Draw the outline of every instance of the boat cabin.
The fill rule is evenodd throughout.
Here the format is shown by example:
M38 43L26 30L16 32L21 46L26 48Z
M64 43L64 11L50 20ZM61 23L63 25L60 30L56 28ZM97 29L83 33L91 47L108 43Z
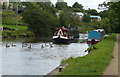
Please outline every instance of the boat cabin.
M88 36L87 43L90 44L92 43L92 40L95 40L95 44L99 42L104 38L105 34L105 33L104 29L96 29L98 30L89 31Z

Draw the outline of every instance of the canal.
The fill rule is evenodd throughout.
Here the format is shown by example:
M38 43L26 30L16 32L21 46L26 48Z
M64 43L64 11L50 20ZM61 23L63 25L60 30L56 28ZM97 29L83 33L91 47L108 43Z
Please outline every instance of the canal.
M85 43L80 43L79 41L85 39L87 36L83 34L82 35L81 37L77 43L73 43L66 45L60 45L52 44L52 42L49 41L51 40L45 41L44 41L45 39L41 41L42 40L36 40L36 39L33 41L29 39L11 40L4 40L1 45L2 53L2 74L5 75L45 75L52 71L54 69L58 66L60 65L61 61L70 57L74 57L84 56L88 54L87 52L83 52L88 48L88 45ZM27 45L24 47L22 46L23 42L27 42ZM6 43L9 46L7 47L6 48ZM53 45L51 47L50 44L51 44ZM14 46L11 45L14 44Z

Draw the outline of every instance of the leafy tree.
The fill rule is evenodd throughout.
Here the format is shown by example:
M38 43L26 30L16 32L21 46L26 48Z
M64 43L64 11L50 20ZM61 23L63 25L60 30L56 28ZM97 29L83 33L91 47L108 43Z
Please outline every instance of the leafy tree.
M98 12L94 9L90 9L86 11L88 12L87 13L91 15L98 15Z
M65 26L69 24L69 20L66 12L62 10L60 13L59 18L60 24L61 26Z
M67 3L65 2L57 2L56 4L56 8L59 10L61 10L68 7Z
M72 7L73 8L73 12L83 12L84 10L83 11L83 6L77 2L75 2Z
M83 22L89 23L91 21L90 16L89 14L85 14L83 17Z
M63 26L67 27L68 24L71 24L72 28L73 27L77 25L81 22L80 18L75 12L74 14L71 10L67 11L69 10L62 10L60 13L59 21L60 21L61 26Z
M102 28L106 30L105 31L108 33L111 33L111 25L109 24L111 24L109 19L107 18L105 18L101 20L100 23Z
M83 9L83 6L77 2L75 2L72 7L75 8Z
M107 18L102 19L101 21L97 21L96 28L99 29L97 28L103 29L107 32L105 33L111 33L111 25L109 24L111 24L109 19Z
M44 2L39 2L37 3L42 10L50 12L54 14L54 16L57 11L54 7L51 2L47 2L43 3Z
M114 32L120 33L120 0L119 2L115 2L114 4L114 2L110 4L110 9L113 10L115 15L114 16L112 19L113 19L115 23L114 24L112 27L114 28Z
M99 12L99 15L103 18L109 17L109 12L110 11L107 10Z
M77 14L72 12L68 12L69 23L74 27L80 23L81 22L80 18Z
M57 18L58 17L54 17L56 16L52 14L52 13L42 9L42 8L39 7L39 5L35 5L33 3L31 7L30 5L27 10L24 11L23 16L24 21L29 24L28 26L30 30L32 30L35 34L37 36L50 36L54 33L52 33L54 28L57 26L59 26L59 22Z
M102 16L104 16L106 13L106 17L110 20L112 31L113 32L120 32L120 25L119 27L120 23L120 17L119 19L120 15L120 8L119 10L120 6L120 2L108 2L110 3L105 4L107 3L100 4L102 5L101 8L107 8L108 10L107 11L103 11L103 12L99 14Z

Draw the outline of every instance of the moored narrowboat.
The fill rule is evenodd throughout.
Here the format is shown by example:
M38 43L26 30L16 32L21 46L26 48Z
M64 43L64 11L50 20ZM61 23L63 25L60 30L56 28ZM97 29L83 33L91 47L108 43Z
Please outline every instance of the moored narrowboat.
M98 30L89 31L87 40L87 44L95 44L101 41L105 36L105 30L103 29L96 29Z

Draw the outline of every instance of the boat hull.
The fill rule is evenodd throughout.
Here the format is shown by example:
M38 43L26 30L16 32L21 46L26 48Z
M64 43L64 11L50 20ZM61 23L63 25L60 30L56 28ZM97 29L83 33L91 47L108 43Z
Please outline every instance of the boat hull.
M69 39L65 39L58 37L59 38L54 38L53 41L54 44L69 44L70 43Z
M87 41L87 44L92 44L92 41ZM101 41L95 41L94 44L96 44L100 42Z

